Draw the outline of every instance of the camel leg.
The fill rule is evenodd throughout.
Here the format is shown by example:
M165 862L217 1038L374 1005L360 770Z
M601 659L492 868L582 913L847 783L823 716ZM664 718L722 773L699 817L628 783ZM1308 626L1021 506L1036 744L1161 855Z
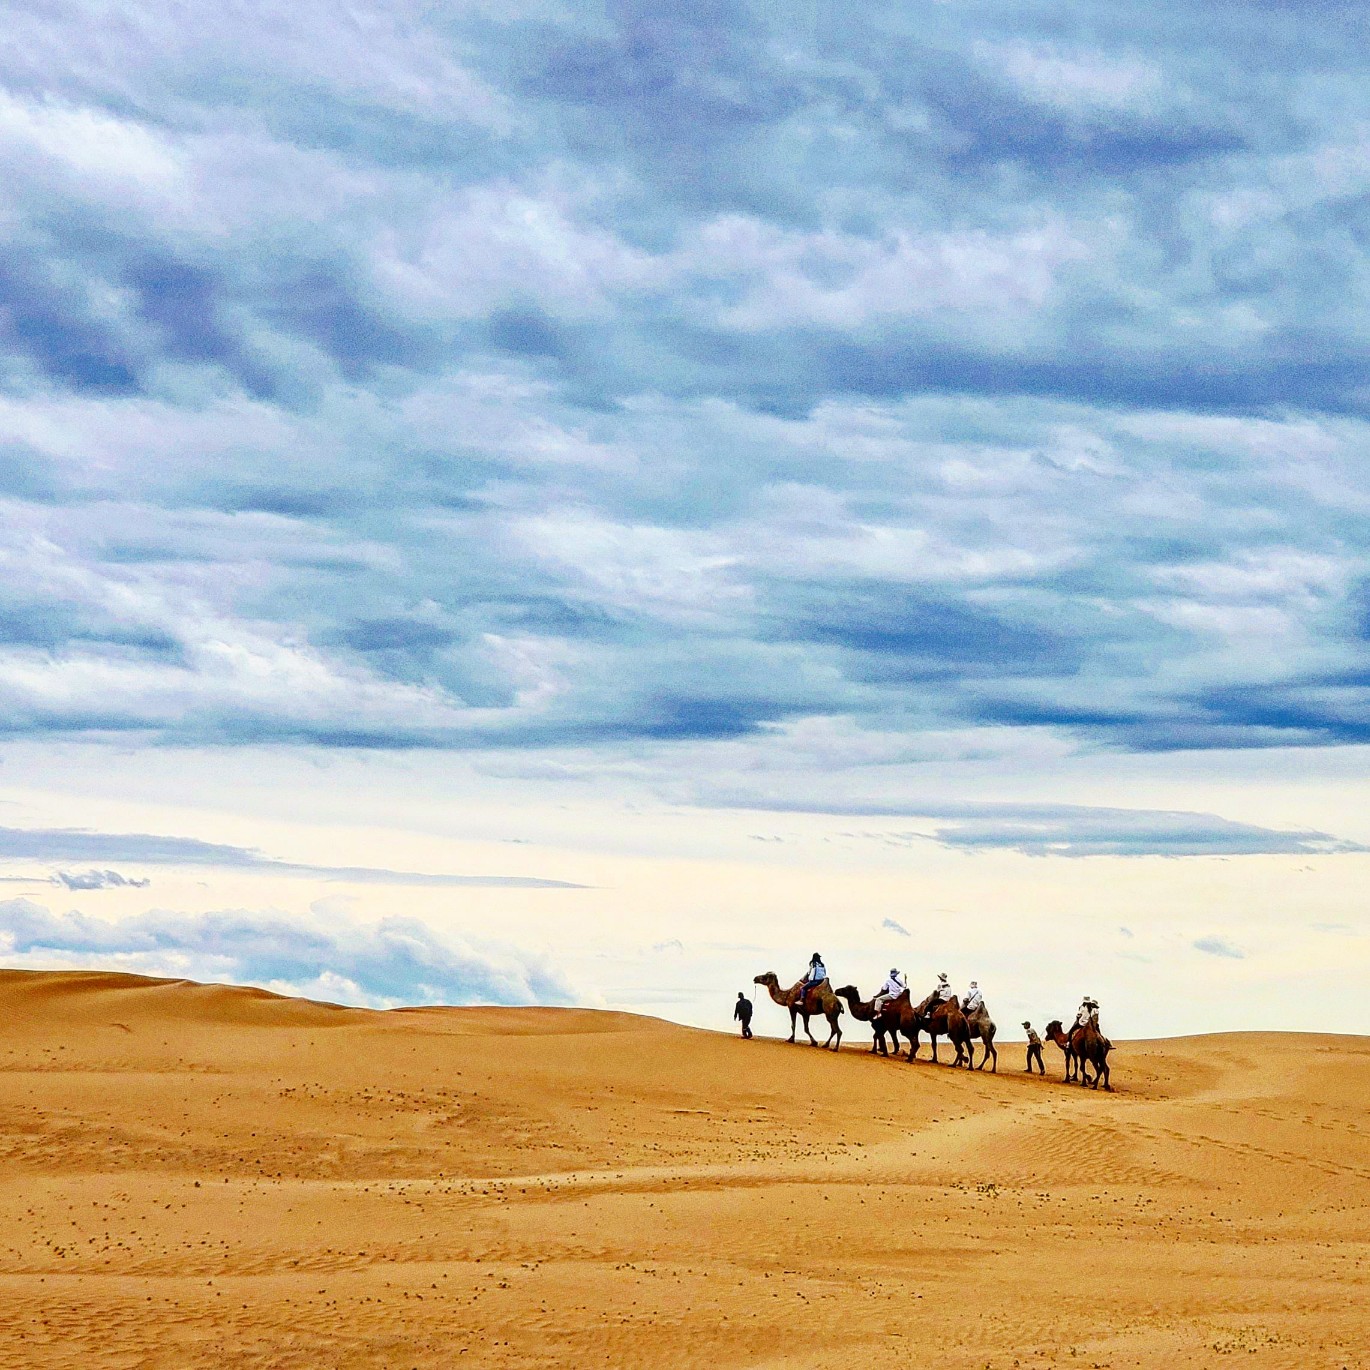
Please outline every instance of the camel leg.
M987 1060L993 1059L992 1072L997 1074L997 1050L993 1045L992 1039L982 1039L982 1058L977 1069L983 1070Z
M828 1042L824 1044L825 1048L832 1043L832 1050L839 1051L842 1034L839 1018L834 1017L829 1019L830 1031Z
M897 1055L899 1051L899 1038L897 1030L890 1028L889 1033L894 1054Z
M939 1064L938 1057L938 1040L936 1034L930 1034L932 1054L932 1060L934 1064Z
M798 1018L798 1010L791 1005L790 1010L792 1026L791 1034L787 1040L792 1044L795 1042L796 1038Z
M819 1045L813 1036L809 1026L810 1014L806 1012L803 1015L803 1026L810 1045L817 1047Z

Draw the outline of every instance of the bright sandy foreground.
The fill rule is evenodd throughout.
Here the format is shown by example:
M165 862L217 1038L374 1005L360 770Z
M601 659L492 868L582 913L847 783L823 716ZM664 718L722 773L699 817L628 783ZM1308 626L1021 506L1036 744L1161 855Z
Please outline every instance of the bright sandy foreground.
M1370 1367L1370 1040L1344 1037L1247 1034L1118 1044L1114 1096L1063 1087L1054 1046L1045 1082L1021 1075L1021 1046L1002 1049L998 1077L869 1058L863 1030L846 1019L853 1048L838 1056L775 1041L738 1039L624 1015L551 1009L345 1010L238 989L97 974L0 972L0 1359L6 1365L827 1367L892 1363L960 1367L1244 1365ZM781 1011L762 1002L757 1025L775 1031Z

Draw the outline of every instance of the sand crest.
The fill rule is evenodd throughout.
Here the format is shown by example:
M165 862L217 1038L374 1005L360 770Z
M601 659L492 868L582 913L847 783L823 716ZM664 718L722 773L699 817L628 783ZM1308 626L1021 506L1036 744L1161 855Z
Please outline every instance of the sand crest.
M0 1362L7 1366L434 1366L829 1367L911 1361L947 1367L1208 1366L1370 1366L1370 1039L1250 1033L1117 1045L1114 1097L1062 1086L1059 1051L1047 1047L1048 1080L1024 1078L1020 1047L1002 1047L999 1077L873 1060L855 1026L842 1054L696 1031L629 1015L546 1009L349 1010L239 989L104 974L0 972ZM780 1015L760 1005L757 1026L774 1032Z

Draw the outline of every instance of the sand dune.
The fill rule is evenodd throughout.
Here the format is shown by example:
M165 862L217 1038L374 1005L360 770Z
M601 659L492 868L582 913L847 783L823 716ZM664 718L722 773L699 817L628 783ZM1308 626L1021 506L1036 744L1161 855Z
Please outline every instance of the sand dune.
M354 1011L238 989L101 974L0 972L0 1357L5 1365L829 1367L911 1361L948 1367L1141 1366L1370 1366L1370 1040L1340 1037L1249 1034L1118 1044L1114 1097L1063 1087L1054 1047L1045 1082L1021 1075L1021 1049L1003 1049L999 1077L873 1060L860 1043L837 1056L760 1038L752 1043L627 1015L540 1009ZM760 1005L759 1027L777 1030L780 1014Z

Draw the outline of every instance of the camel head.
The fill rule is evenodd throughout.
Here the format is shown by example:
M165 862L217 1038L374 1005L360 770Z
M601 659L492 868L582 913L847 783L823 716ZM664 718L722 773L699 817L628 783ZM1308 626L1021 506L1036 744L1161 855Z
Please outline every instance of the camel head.
M1044 1033L1049 1037L1054 1037L1059 1034L1063 1034L1063 1026L1061 1020L1052 1020L1044 1027Z
M860 996L856 986L852 985L847 985L834 990L835 994L840 997L848 997L860 1000Z
M778 987L778 978L774 972L768 972L754 977L754 983L760 985Z

